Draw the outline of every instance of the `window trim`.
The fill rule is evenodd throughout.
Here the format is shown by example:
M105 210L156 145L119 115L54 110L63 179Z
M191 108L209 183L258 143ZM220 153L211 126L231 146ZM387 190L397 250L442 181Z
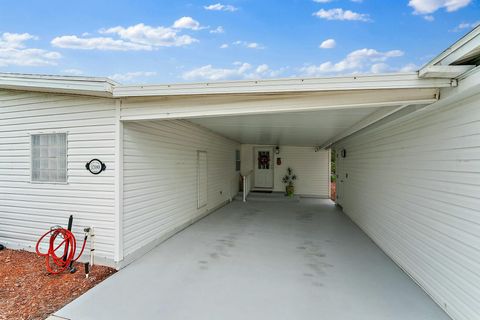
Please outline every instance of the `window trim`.
M29 163L30 177L29 182L32 184L45 184L64 185L69 185L68 154L68 137L69 131L33 131L28 133L30 150L29 148ZM33 153L32 136L35 135L42 135L45 134L65 134L66 144L65 142L66 152L65 163L66 177L66 181L33 181L33 167L32 163L33 159L32 151Z

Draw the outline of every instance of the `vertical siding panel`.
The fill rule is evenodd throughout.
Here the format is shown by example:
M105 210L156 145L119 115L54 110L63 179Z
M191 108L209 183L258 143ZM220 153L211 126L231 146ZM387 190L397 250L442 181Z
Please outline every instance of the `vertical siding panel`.
M237 143L222 137L187 121L179 120L124 122L124 251L126 256L131 255L198 217L226 202L238 193L239 173L235 171L235 150L240 147ZM197 150L206 151L208 176L207 206L197 209Z
M456 320L480 319L480 104L480 94L470 98L441 109L430 111L359 132L336 145L335 150L347 149L347 158L339 158L338 172L344 183L342 204L345 212L443 308Z
M96 231L96 254L100 262L113 264L113 212L114 190L113 180L114 174L114 101L110 99L66 95L0 90L0 241L8 246L33 250L38 237L54 225L66 226L69 214L74 214L74 231L79 239L83 239L83 226L93 226ZM48 132L67 132L68 150L68 184L39 184L30 182L30 133ZM91 175L85 168L85 163L93 158L99 158L107 164L107 170L98 176Z

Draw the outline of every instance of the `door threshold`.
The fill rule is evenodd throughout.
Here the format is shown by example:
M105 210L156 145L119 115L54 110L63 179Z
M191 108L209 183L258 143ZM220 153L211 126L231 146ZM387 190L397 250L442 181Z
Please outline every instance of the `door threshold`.
M271 193L274 191L272 190L253 190L250 192L255 193Z

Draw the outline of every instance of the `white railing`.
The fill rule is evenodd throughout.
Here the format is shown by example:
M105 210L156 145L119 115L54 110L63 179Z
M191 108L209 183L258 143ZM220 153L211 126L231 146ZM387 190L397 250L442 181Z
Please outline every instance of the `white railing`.
M243 202L246 202L247 197L251 190L251 180L252 170L245 175L242 175L243 183Z

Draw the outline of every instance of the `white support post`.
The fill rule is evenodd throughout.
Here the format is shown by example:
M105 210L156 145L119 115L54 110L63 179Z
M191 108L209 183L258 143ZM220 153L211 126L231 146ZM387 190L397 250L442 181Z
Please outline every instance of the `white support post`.
M122 101L118 98L115 105L116 111L115 138L115 205L114 246L114 261L118 263L124 258L123 245L123 123L120 119Z

